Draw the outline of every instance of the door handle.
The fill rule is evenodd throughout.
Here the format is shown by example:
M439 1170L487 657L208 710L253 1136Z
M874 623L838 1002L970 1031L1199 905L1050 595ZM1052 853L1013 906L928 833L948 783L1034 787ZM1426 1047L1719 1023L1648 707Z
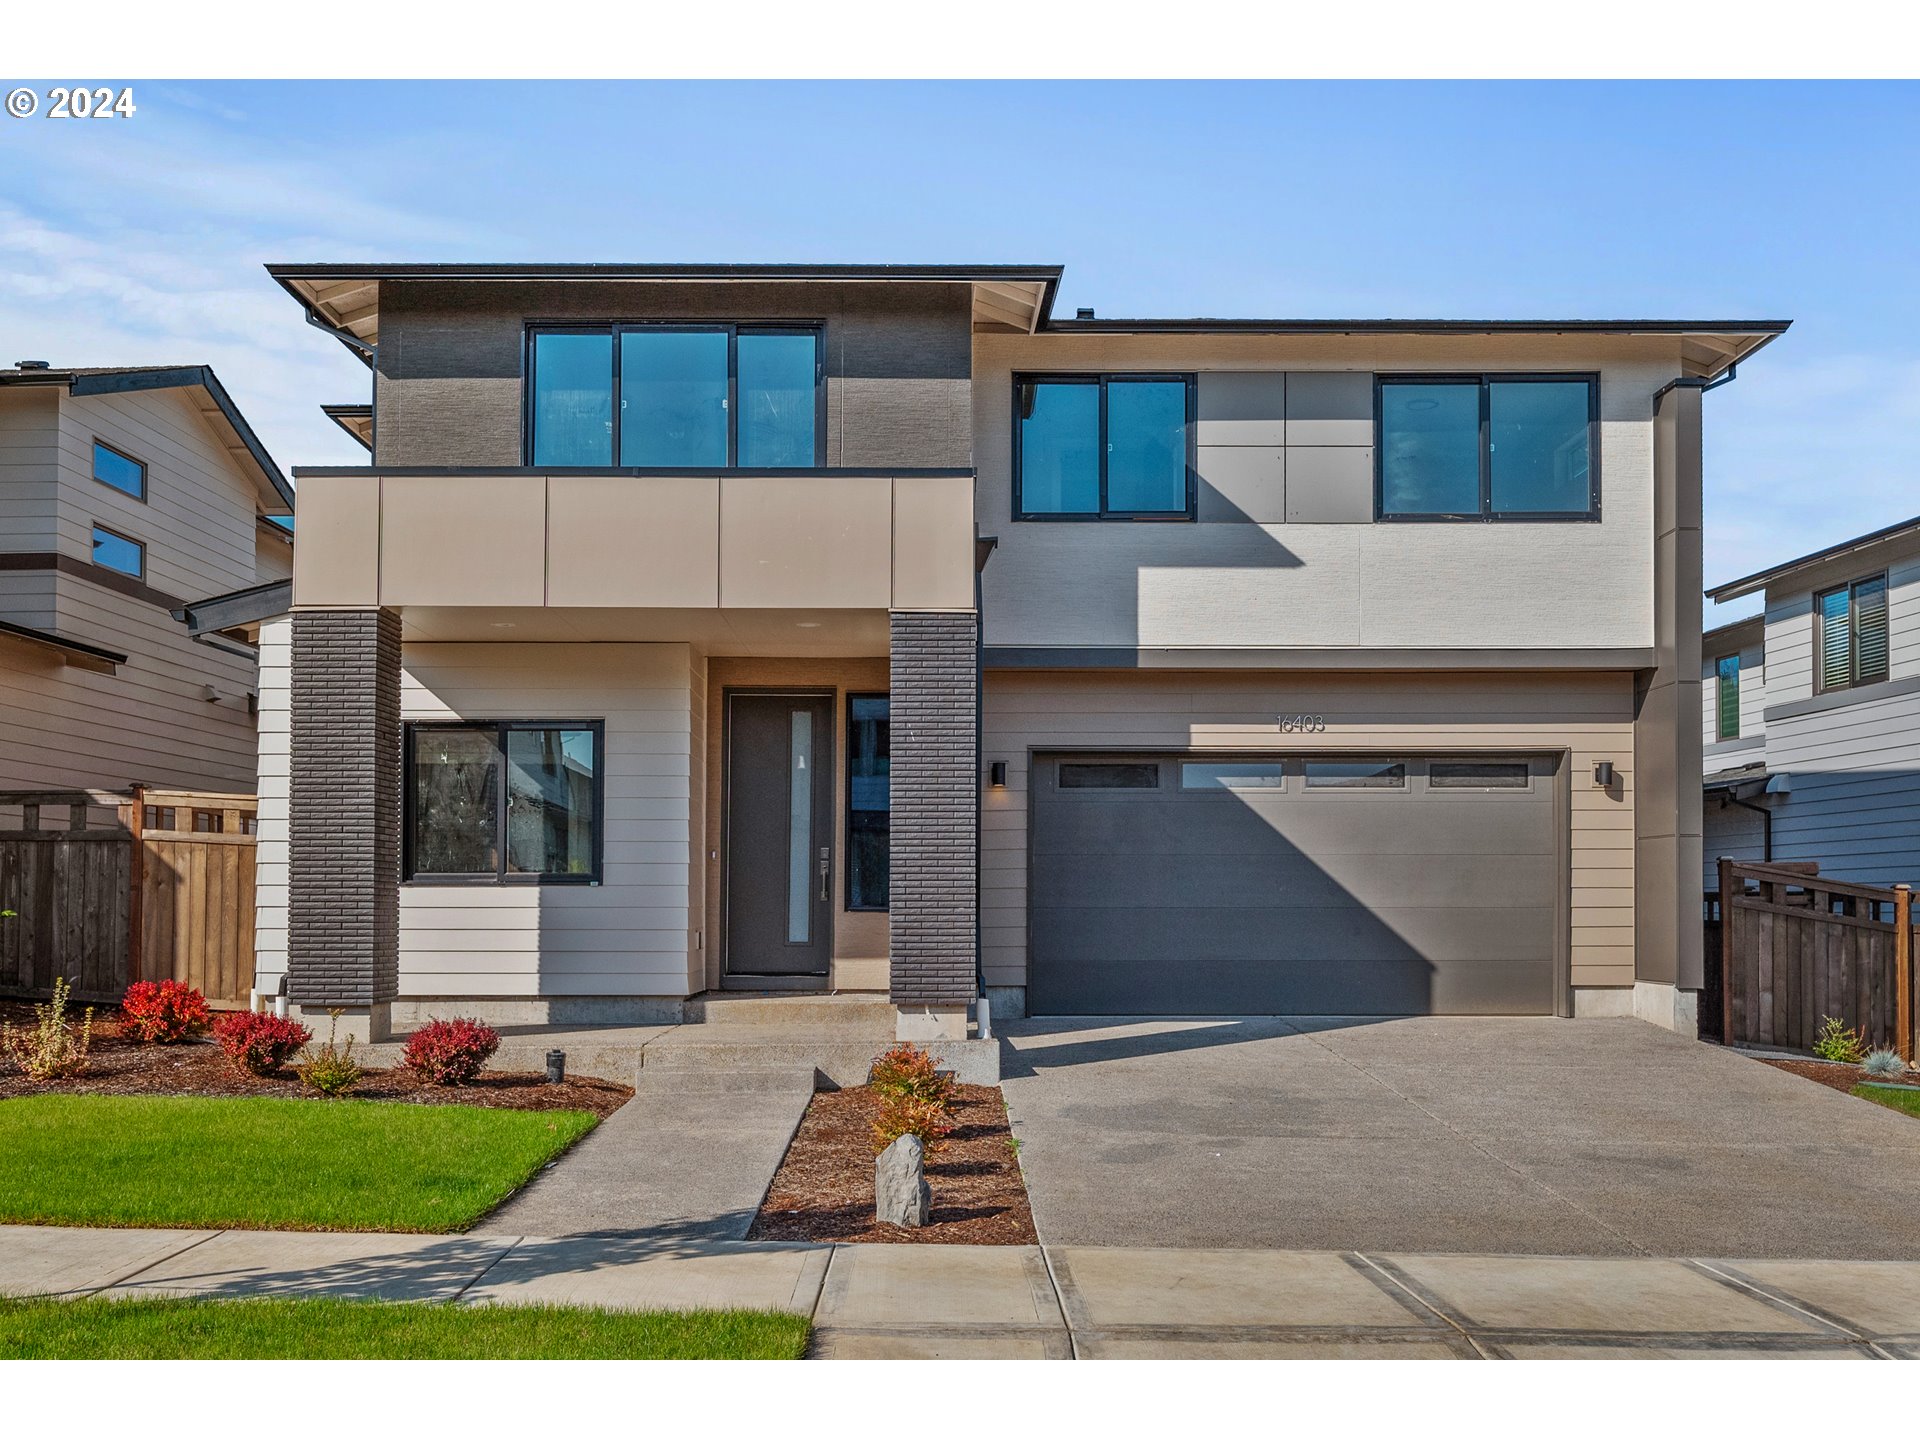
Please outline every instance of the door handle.
M830 852L828 847L821 847L819 861L820 891L819 899L823 902L829 900Z

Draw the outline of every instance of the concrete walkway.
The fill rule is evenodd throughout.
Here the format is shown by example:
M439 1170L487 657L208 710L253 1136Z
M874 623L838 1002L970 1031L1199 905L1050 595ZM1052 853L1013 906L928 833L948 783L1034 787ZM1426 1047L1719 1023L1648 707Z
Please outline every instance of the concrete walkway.
M1004 1088L1040 1237L1051 1244L1437 1252L1920 1260L1920 1123L1729 1051L1631 1020L1436 1017L1379 1021L1327 1019L1054 1020L1007 1024Z
M777 1070L705 1070L646 1067L636 1075L634 1097L549 1168L476 1227L476 1235L667 1234L681 1240L737 1240L745 1237L813 1093L814 1072L810 1066Z
M821 1358L1920 1358L1920 1262L1704 1260L1081 1247L823 1246L731 1243L656 1234L535 1238L499 1235L425 1236L0 1227L0 1293L16 1295L200 1296L333 1295L463 1304L577 1303L615 1308L753 1307L810 1315L816 1325L814 1353Z

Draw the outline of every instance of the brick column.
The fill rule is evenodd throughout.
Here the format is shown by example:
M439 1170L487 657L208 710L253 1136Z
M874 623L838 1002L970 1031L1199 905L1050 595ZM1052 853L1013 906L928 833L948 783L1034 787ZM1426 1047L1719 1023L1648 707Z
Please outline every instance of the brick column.
M966 1037L966 1009L976 992L978 825L978 619L975 613L901 611L890 614L890 906L891 996L899 1011L902 1038L947 1039Z
M401 799L400 628L398 615L389 610L303 610L292 617L288 997L324 1035L328 1009L343 1008L342 1031L370 1039L385 1038L390 1003L397 993Z

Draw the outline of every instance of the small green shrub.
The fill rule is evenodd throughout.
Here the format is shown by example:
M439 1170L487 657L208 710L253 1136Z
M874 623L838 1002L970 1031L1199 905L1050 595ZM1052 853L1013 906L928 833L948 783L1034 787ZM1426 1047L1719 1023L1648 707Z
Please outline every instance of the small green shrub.
M952 1075L938 1070L933 1056L924 1049L903 1041L877 1057L871 1064L869 1082L873 1090L884 1100L897 1098L936 1105L944 1110L951 1106L955 1085Z
M328 1041L316 1052L310 1049L302 1051L304 1063L296 1069L301 1081L309 1088L331 1098L348 1094L357 1086L362 1074L361 1068L352 1058L353 1038L349 1036L343 1048L336 1045L337 1024L341 1011L329 1011L331 1019Z
M57 978L50 1001L34 1007L36 1022L32 1027L16 1027L0 1022L0 1052L32 1080L41 1081L82 1074L86 1067L90 1048L93 1008L87 1008L77 1026L66 1021L69 986L65 978Z
M1897 1079L1905 1073L1907 1067L1896 1050L1885 1048L1878 1048L1869 1052L1861 1062L1861 1069L1867 1076L1877 1079Z
M1868 1052L1864 1032L1858 1029L1847 1029L1839 1017L1823 1016L1820 1031L1813 1047L1813 1053L1818 1057L1826 1060L1852 1064L1859 1063Z

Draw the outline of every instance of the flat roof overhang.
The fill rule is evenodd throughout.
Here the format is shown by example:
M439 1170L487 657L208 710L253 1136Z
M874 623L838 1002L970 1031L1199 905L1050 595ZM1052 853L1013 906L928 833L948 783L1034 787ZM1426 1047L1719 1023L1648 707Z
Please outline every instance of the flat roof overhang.
M14 640L41 649L55 652L64 663L99 673L115 674L119 665L127 663L128 655L100 647L68 639L50 632L0 619L0 639Z

